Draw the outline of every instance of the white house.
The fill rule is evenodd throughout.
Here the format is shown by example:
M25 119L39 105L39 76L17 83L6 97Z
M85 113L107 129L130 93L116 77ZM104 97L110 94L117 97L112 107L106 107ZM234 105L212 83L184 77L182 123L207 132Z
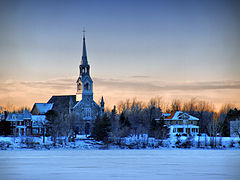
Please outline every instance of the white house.
M182 134L197 135L199 132L199 128L198 124L199 118L197 118L181 111L174 111L176 112L168 113L163 113L164 123L168 126L170 130L169 131L170 135Z

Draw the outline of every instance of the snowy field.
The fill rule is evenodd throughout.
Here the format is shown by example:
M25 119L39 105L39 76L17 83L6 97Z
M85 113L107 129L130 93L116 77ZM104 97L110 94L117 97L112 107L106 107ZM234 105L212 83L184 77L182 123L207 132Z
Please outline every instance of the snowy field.
M240 150L186 150L180 149L176 150L48 150L39 151L35 150L0 151L0 180L42 179L46 180L59 179L97 180L101 179L105 180L116 179L122 179L133 180L137 179L142 180L148 180L152 179L161 180L168 179L195 180L199 179L204 180L213 179L240 180Z

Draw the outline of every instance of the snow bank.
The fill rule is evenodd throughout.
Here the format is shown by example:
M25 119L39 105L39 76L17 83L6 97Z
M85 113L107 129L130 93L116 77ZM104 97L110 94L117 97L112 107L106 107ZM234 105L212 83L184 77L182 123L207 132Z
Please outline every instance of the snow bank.
M75 149L114 149L118 148L125 149L141 149L148 148L146 149L165 148L203 148L207 149L214 148L218 149L235 148L240 149L240 137L216 137L216 138L205 136L196 136L190 137L180 136L182 137L173 136L167 139L162 140L148 137L146 133L145 135L127 137L123 138L110 138L109 144L105 144L101 142L91 139L85 136L77 136L73 142L65 142L65 138L59 138L58 144L54 145L50 137L45 137L45 143L43 143L43 137L0 137L0 150L15 149L52 149L56 148Z

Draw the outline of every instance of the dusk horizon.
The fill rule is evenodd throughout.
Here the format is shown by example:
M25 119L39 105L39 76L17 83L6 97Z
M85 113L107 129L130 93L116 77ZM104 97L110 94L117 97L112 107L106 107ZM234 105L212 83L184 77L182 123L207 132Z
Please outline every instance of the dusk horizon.
M214 104L216 111L226 104L232 104L236 107L240 108L240 54L239 50L240 44L239 34L240 26L239 20L240 14L238 1L155 1L120 1L106 1L98 2L72 1L68 3L64 1L0 1L0 24L2 28L0 32L0 106L5 107L11 105L18 107L26 106L32 108L35 103L46 103L53 95L76 95L76 81L79 75L79 66L81 62L82 50L82 29L86 28L86 43L89 63L91 68L90 73L93 78L94 99L98 104L103 96L107 108L111 109L122 101L135 98L146 103L153 97L161 97L165 103L170 104L173 99L179 99L183 103L194 98Z

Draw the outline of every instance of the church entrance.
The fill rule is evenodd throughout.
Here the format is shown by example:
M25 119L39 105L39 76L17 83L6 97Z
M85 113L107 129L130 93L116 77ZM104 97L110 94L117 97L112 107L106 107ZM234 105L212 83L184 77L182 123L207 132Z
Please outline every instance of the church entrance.
M90 134L90 125L91 124L87 123L85 125L85 134Z

